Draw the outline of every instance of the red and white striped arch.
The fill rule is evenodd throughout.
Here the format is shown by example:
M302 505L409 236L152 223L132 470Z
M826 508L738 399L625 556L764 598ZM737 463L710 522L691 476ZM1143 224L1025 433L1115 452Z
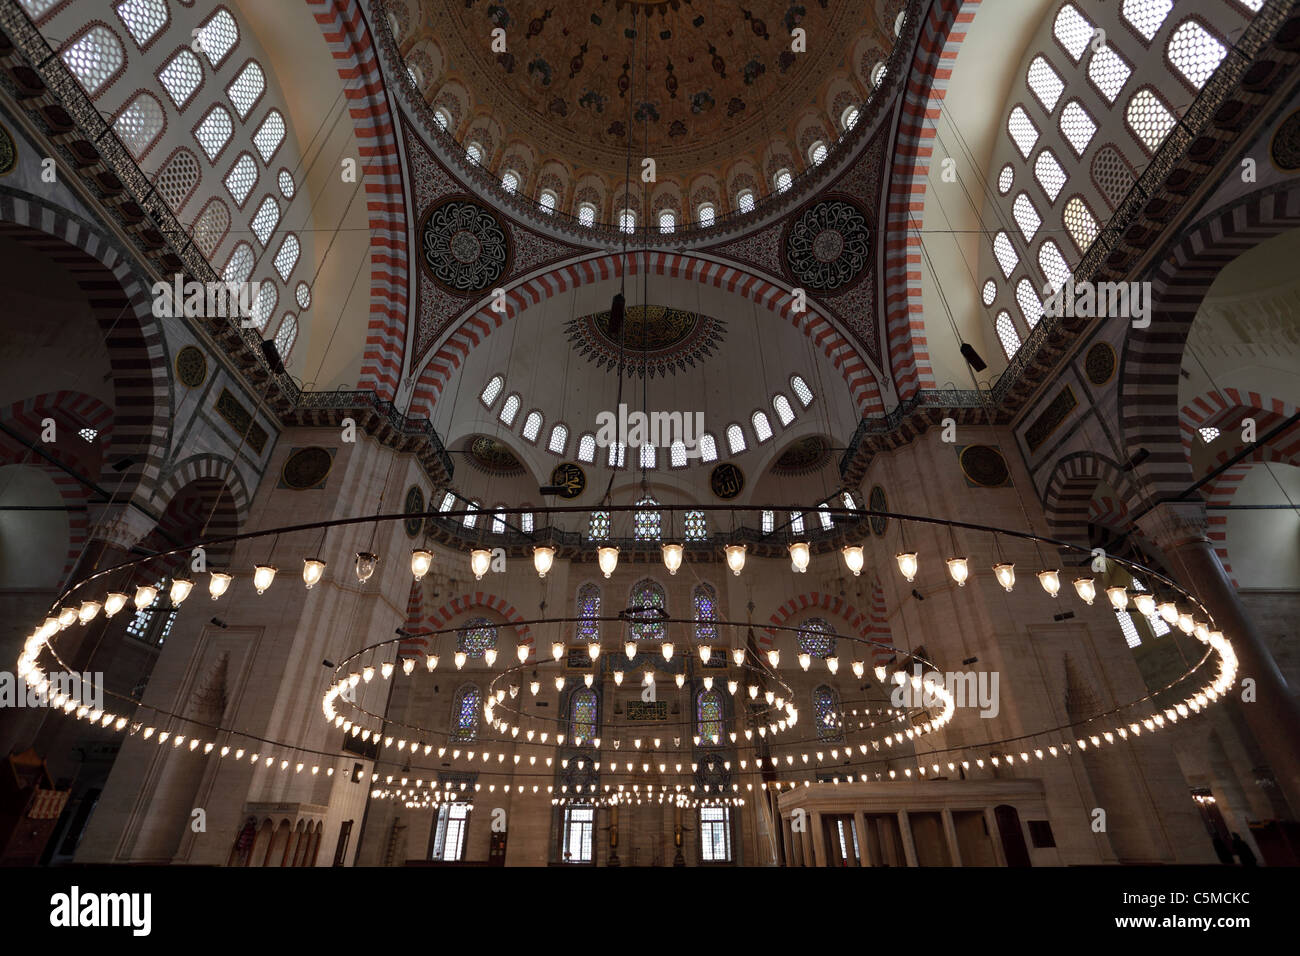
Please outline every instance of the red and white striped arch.
M429 649L428 636L434 631L445 628L475 610L488 610L494 612L514 627L519 643L532 646L533 638L529 626L523 623L524 618L510 602L494 594L478 591L460 596L435 609L425 610L422 585L415 583L412 588L408 601L407 615L404 628L410 635L399 643L399 657L423 656Z
M770 624L777 626L792 626L789 622L823 614L835 615L848 624L850 630L865 640L893 641L887 621L887 610L883 590L878 577L873 577L871 589L871 604L866 614L839 596L814 591L792 598L780 606L770 617ZM772 629L764 629L758 640L761 645L771 648L774 644L775 633ZM877 647L872 649L873 663L888 660L894 654Z
M627 276L646 274L683 279L728 290L778 314L810 338L840 372L860 414L884 413L877 376L868 361L810 300L804 312L795 311L791 290L768 278L734 265L687 253L644 251L627 255ZM524 279L505 290L505 313L493 311L489 298L463 320L442 342L419 375L408 414L429 416L444 387L475 347L528 308L582 285L624 276L624 255L597 253Z

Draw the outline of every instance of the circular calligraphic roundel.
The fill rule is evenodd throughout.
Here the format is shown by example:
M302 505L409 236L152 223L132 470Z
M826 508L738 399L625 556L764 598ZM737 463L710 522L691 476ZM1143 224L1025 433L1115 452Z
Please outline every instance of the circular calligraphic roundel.
M320 487L332 468L333 457L327 449L315 446L293 450L286 460L282 469L282 480L287 487L294 490L305 490Z
M573 499L579 497L586 489L586 478L584 470L577 464L570 462L563 462L555 467L551 475L550 484L560 488L559 496L563 499Z
M413 485L408 490L404 505L404 512L409 515L417 515L425 510L425 501L423 493L419 486ZM421 517L409 517L404 520L404 529L408 537L414 538L419 535L425 520Z
M723 500L730 500L736 498L743 489L745 481L743 473L736 465L729 463L723 463L716 466L710 474L710 487L715 496Z
M785 243L786 266L793 280L807 290L822 293L834 292L855 282L865 273L870 261L870 231L865 213L853 203L840 198L827 198L812 204L795 217L788 228Z
M507 272L511 255L509 238L505 227L486 207L466 198L453 197L442 202L429 210L420 226L421 260L425 271L439 286L450 292L464 295L478 293L493 287Z

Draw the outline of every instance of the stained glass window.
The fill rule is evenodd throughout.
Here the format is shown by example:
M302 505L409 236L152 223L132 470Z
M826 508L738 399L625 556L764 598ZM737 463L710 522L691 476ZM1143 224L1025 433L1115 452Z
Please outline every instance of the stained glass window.
M828 622L820 618L809 618L800 628L798 632L798 639L801 652L806 653L815 658L825 658L833 656L837 642L833 636L833 629Z
M680 440L676 440L671 443L670 450L670 461L671 467L676 468L686 467L688 461L684 442Z
M543 417L539 411L532 411L527 416L522 430L522 434L525 439L531 442L535 442L539 434L543 424Z
M717 640L716 611L716 594L710 585L702 583L695 587L693 596L695 624L695 639L701 644L714 644Z
M187 149L179 149L156 174L155 182L162 196L173 210L178 211L186 201L196 186L200 177L200 170L197 158Z
M1097 236L1098 230L1097 222L1084 200L1076 196L1069 200L1064 208L1063 219L1068 231L1080 252L1086 251Z
M731 862L730 808L726 806L704 806L699 809L700 819L700 833L701 857L704 862Z
M804 522L802 512L790 512L790 525L792 533L798 535L804 533Z
M485 618L475 618L466 622L458 632L458 650L466 653L469 658L474 659L482 658L487 649L496 647L497 637L497 627Z
M1039 184L1047 195L1050 201L1055 202L1061 190L1067 182L1067 175L1050 149L1044 149L1037 157L1034 167L1034 174Z
M278 203L272 196L267 195L261 203L252 221L251 226L253 232L261 245L266 245L279 222L280 214Z
M1041 223L1041 218L1032 202L1026 193L1020 192L1013 203L1013 215L1026 243L1031 242Z
M227 189L237 205L242 206L257 179L257 170L255 161L250 153L242 153L233 164L224 181Z
M506 530L506 524L504 514L504 507L498 506L494 513L491 529L492 533L497 534L504 534Z
M254 265L254 258L251 247L247 243L241 242L234 249L223 271L223 281L237 283L246 281L251 273Z
M589 523L588 534L589 539L596 540L603 540L608 538L610 529L610 514L606 511L592 512Z
M580 688L573 693L570 699L570 736L574 741L587 740L595 736L597 731L597 696L594 690L586 688Z
M1132 72L1132 68L1112 47L1105 46L1095 52L1088 66L1088 77L1098 91L1108 103L1113 104Z
M576 605L578 617L584 619L578 622L577 635L578 641L584 644L600 640L600 623L594 619L600 615L601 594L599 587L593 583L586 583L579 588Z
M755 200L754 193L750 190L743 190L738 193L737 200L737 204L738 208L741 213L749 213L753 211L755 207Z
M578 213L579 224L585 227L590 227L594 225L596 211L594 206L589 203L584 203L579 206Z
M1082 156L1098 128L1096 123L1083 105L1076 100L1070 100L1062 111L1059 123L1060 130L1078 156Z
M617 441L612 443L608 446L607 463L610 468L621 468L625 466L626 450L626 443Z
M813 692L813 710L818 738L824 740L842 739L843 734L843 721L836 695L832 688L821 684Z
M453 718L452 739L456 741L471 741L476 738L481 708L481 694L477 685L467 684L458 691L453 708Z
M985 306L990 306L995 301L997 293L997 285L993 279L987 279L982 287L981 296L981 300Z
M1176 123L1176 118L1160 99L1156 93L1149 88L1144 88L1137 91L1130 99L1125 112L1125 120L1134 134L1148 151L1154 152Z
M286 313L282 319L280 326L277 331L274 340L277 352L282 360L288 357L296 341L298 326L296 318L292 313Z
M1059 289L1064 286L1071 273L1069 267L1055 242L1050 239L1046 239L1040 248L1038 258L1039 264L1045 276L1055 289Z
M666 608L666 598L663 587L649 579L644 579L634 586L629 604L630 608L654 608L663 612ZM661 640L665 634L665 624L660 620L649 619L631 624L631 632L634 640Z
M652 496L646 496L637 501L638 508L645 509L636 511L634 515L634 533L637 540L661 540L661 516L657 508L659 502Z
M704 512L695 510L685 512L684 519L685 538L689 540L703 540L707 534L707 526Z
M1030 329L1034 328L1041 319L1044 313L1043 306L1033 285L1027 278L1022 278L1016 286L1016 299L1027 324Z
M721 693L718 689L701 690L697 698L697 729L703 745L721 743L723 731L723 706Z
M1008 359L1014 356L1020 345L1020 338L1009 312L1003 310L998 313L995 325L997 334Z
M648 443L641 445L639 451L640 467L644 469L649 470L657 468L657 451L656 446Z

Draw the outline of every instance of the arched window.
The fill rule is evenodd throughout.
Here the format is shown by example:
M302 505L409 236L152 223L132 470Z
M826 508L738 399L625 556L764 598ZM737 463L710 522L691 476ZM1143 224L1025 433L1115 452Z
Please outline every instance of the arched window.
M594 461L596 446L594 434L587 433L582 435L579 441L578 454L579 461L586 463L590 463Z
M469 501L466 506L466 513L462 519L463 527L472 529L475 525L477 521L477 514L481 504L477 501Z
M1038 254L1039 265L1045 277L1055 290L1064 286L1071 273L1070 269L1054 240L1048 239L1043 242Z
M512 170L506 170L502 177L501 184L504 191L512 194L518 189L520 182L519 175Z
M737 208L743 214L749 213L753 211L755 207L755 197L753 191L748 189L743 189L737 193Z
M774 529L774 524L775 520L773 511L769 510L763 510L761 519L762 525L762 530L764 534L770 534Z
M1076 64L1080 61L1093 35L1093 25L1077 9L1073 4L1067 3L1059 11L1055 20L1053 30L1055 37Z
M778 193L784 192L792 186L793 180L793 175L789 169L783 168L777 171L774 176L774 184L775 188Z
M520 514L520 528L524 533L531 534L534 529L534 516L532 512L524 512Z
M611 443L608 447L607 462L608 467L613 468L621 468L625 467L626 459L626 443L619 441Z
M183 48L171 57L157 75L172 102L178 110L183 110L199 87L203 74L199 59L187 48Z
M1020 339L1011 316L1005 309L998 313L995 325L996 332L1006 355L1008 359L1012 358L1020 346Z
M37 21L47 13L61 1L59 0L19 0L23 7L33 21Z
M999 174L998 183L998 190L1001 195L1006 195L1014 183L1014 168L1008 163L1003 166Z
M120 40L109 28L95 24L66 46L61 53L61 59L89 96L93 97L121 72L125 65L125 54Z
M240 154L225 177L224 184L238 208L242 208L258 177L256 163L251 154L246 152Z
M606 511L598 511L592 513L589 520L588 533L588 538L592 540L604 540L608 538L610 529L610 513Z
M480 400L486 408L492 408L504 387L504 378L500 375L495 375L489 381L483 390L480 396Z
M596 207L590 203L581 203L578 208L578 223L584 227L592 227L595 222Z
M1179 23L1170 36L1166 50L1169 59L1179 73L1194 91L1199 91L1217 68L1227 53L1227 47L1197 20L1189 18Z
M1017 147L1023 158L1027 159L1039 137L1039 130L1022 107L1017 106L1012 109L1007 122L1008 134Z
M1144 87L1136 92L1130 99L1125 111L1125 121L1133 133L1147 153L1154 153L1165 137L1176 125L1177 119L1157 94L1150 87Z
M278 291L272 281L259 282L257 294L254 300L251 319L259 332L265 329L278 303Z
M770 439L773 435L773 431L769 420L763 411L755 411L750 419L755 432L757 439L760 444Z
M788 398L783 394L778 393L772 400L774 410L782 426L789 426L793 421L795 416Z
M1115 146L1105 145L1094 154L1090 169L1092 179L1112 209L1119 205L1132 187L1136 176Z
M539 435L544 422L542 414L538 410L533 410L526 417L522 431L522 436L531 443L535 443Z
M598 699L594 690L583 687L574 691L570 697L569 726L570 737L575 743L595 737L597 733L598 719Z
M635 231L636 223L636 214L632 209L624 208L619 215L619 226L621 231L625 233L631 233Z
M825 160L828 151L825 143L819 140L810 145L808 153L810 162L814 165L818 165Z
M724 713L722 696L719 690L715 689L701 690L697 696L697 732L702 744L716 746L722 742Z
M212 258L230 226L230 214L225 202L214 198L209 201L194 223L192 233L195 242L208 260Z
M498 506L494 511L491 532L495 534L504 534L507 529L504 514L504 506Z
M675 468L682 468L686 467L688 461L685 444L681 439L672 441L670 448L670 467Z
M1018 256L1008 235L1004 231L1000 231L995 234L993 242L993 252L1005 277L1009 278L1018 263Z
M637 583L630 593L629 608L653 608L659 611L666 611L666 596L663 588L653 580L646 578ZM662 620L643 618L629 625L633 640L661 640L665 634L665 626Z
M657 451L656 446L646 443L639 446L639 459L640 467L647 470L651 470L657 468Z
M830 530L833 526L833 517L830 512L828 503L822 503L818 508L818 516L823 530Z
M477 659L482 658L487 650L497 647L497 627L486 618L478 617L465 622L458 631L458 650L465 653L469 659Z
M859 117L859 112L858 107L854 105L850 105L845 109L841 115L841 122L842 128L846 131L852 130Z
M200 174L199 162L193 153L183 148L176 151L160 169L155 176L155 184L170 208L174 211L179 211L197 186Z
M148 93L140 93L120 112L113 124L114 130L119 139L137 161L141 159L157 140L164 127L164 115L161 105L155 97Z
M711 434L706 432L700 436L699 443L700 457L701 463L708 463L716 461L718 456L716 438Z
M800 403L804 407L808 407L813 401L813 393L802 377L796 374L791 376L790 381L791 387Z
M1096 122L1078 100L1070 100L1062 111L1059 123L1061 133L1078 156L1083 156L1097 129Z
M580 619L576 630L578 641L582 643L598 642L600 638L600 622L595 619L600 616L601 594L599 586L593 583L585 583L579 588L576 602L577 612L576 616Z
M1098 224L1087 204L1078 196L1069 199L1064 208L1063 220L1068 232L1081 253L1086 252L1098 234Z
M1020 192L1013 203L1013 215L1026 243L1031 242L1041 223L1041 218L1026 192Z
M422 90L424 83L423 73L418 64L408 63L407 68L407 74L413 86L417 90Z
M542 211L548 214L553 213L557 206L558 200L556 195L553 191L543 189L540 194L539 204Z
M1132 72L1132 68L1122 56L1109 44L1097 50L1093 55L1089 63L1087 74L1090 81L1107 103L1113 104Z
M197 47L206 57L214 69L219 68L234 49L239 39L239 32L235 19L225 8L219 8L203 25L196 35Z
M245 282L251 274L254 263L254 258L251 246L245 242L239 242L232 252L223 271L223 282Z
M193 135L209 159L214 162L219 156L229 141L233 132L233 122L228 111L221 104L214 104L195 129Z
M251 223L252 230L261 245L265 247L279 222L280 214L278 203L272 195L267 195L262 201Z
M693 596L695 638L698 643L707 645L715 643L718 637L717 631L716 594L714 590L709 584L701 582L694 587Z
M696 510L692 510L684 512L684 535L687 540L704 540L707 535L707 524L704 512Z
M843 720L837 695L833 689L826 685L821 685L813 690L813 713L818 738L822 740L837 740L843 738Z
M1069 178L1050 149L1043 149L1035 160L1034 169L1035 178L1048 197L1051 202L1055 201Z
M563 455L567 446L568 428L562 424L557 424L552 428L548 442L548 450L553 453Z
M300 281L295 288L295 300L297 301L299 308L305 310L311 307L311 293L310 286L304 281Z
M715 207L710 203L702 203L698 209L698 221L700 226L704 228L710 227L714 225L716 216Z
M277 180L278 187L283 197L287 199L292 199L295 192L295 184L291 173L286 169L281 169L278 174Z
M296 317L291 313L286 313L282 319L280 326L275 335L275 343L277 351L282 360L287 359L296 341L298 327Z
M123 0L115 5L116 13L139 48L143 49L159 32L168 22L169 16L165 0Z
M726 435L731 455L740 454L746 450L746 444L741 426L734 423L729 425L726 430Z
M856 507L852 494L848 491L844 491L842 494L842 502L845 508L853 511Z
M264 163L269 165L272 158L284 140L286 132L285 123L281 114L277 109L271 109L254 135L254 143Z
M1028 326L1032 330L1041 319L1043 315L1043 306L1033 285L1028 278L1021 278L1016 287L1016 300Z
M1028 87L1047 113L1053 112L1064 89L1064 82L1056 71L1044 57L1040 55L1034 57L1030 64L1027 75Z
M440 128L444 130L448 129L451 123L451 119L450 115L446 109L442 107L436 107L434 110L434 117L435 121Z
M800 627L797 633L801 653L805 653L814 658L824 659L833 656L836 648L836 641L834 637L834 630L825 619L817 617L807 619Z
M1125 21L1131 26L1149 43L1160 29L1173 7L1173 0L1123 0L1121 14Z
M266 86L263 71L255 61L249 61L226 89L227 95L241 121L246 119L265 91Z
M880 61L873 65L869 78L871 86L873 90L879 88L885 79L887 71L887 63L884 61Z
M289 233L284 238L274 260L275 269L283 281L287 282L297 264L300 253L300 244L296 235Z
M996 298L997 294L997 283L991 278L986 280L982 288L981 295L981 301L985 307L992 305Z
M790 527L793 534L802 534L804 530L803 512L790 512Z
M518 393L512 393L506 400L499 414L499 420L508 427L512 427L521 405L521 400Z
M660 234L670 234L675 231L676 221L676 214L671 210L664 209L660 212L658 219Z
M656 541L661 539L661 515L658 509L658 501L652 496L645 496L637 501L638 510L634 514L634 535L637 540ZM654 446L641 446L645 448Z
M468 684L460 688L454 698L452 716L452 740L459 742L468 742L476 739L480 715L482 710L481 692L476 685Z

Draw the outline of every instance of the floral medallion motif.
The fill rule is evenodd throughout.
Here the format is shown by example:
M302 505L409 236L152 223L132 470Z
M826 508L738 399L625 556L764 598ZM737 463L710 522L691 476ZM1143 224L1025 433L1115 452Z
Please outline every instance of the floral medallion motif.
M827 198L812 204L791 222L785 240L785 264L793 280L802 287L812 292L831 293L853 284L865 273L870 261L870 231L865 213L853 203L840 198Z
M724 321L699 313L657 305L627 307L622 328L611 327L611 315L608 310L574 318L565 324L565 331L576 352L602 367L618 368L620 339L626 351L626 364L629 374L662 376L695 367L710 357L723 342L726 326Z
M510 245L505 228L490 211L477 203L464 198L454 197L439 204L429 211L420 227L422 262L426 272L436 283L447 291L463 295L480 292L490 288L507 272L510 259Z

